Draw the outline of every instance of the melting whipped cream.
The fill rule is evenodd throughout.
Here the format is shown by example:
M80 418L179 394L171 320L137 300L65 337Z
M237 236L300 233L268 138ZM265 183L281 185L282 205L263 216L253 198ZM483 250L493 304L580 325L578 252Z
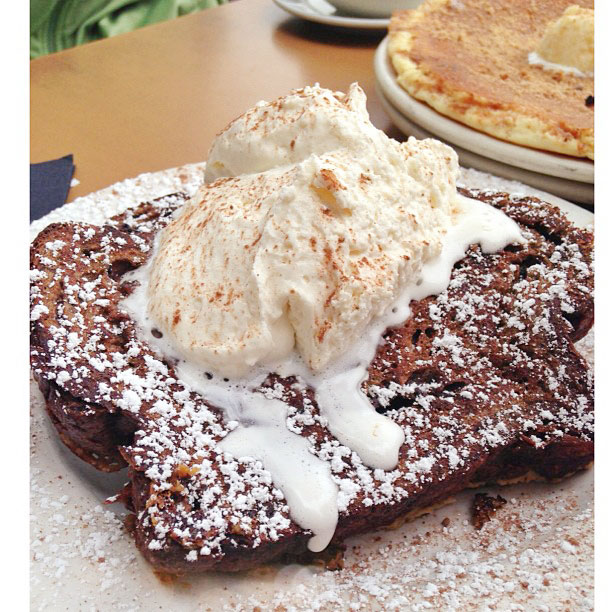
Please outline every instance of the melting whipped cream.
M294 91L271 102L262 101L233 121L216 137L209 152L205 174L205 182L212 182L218 178L251 174L300 162L314 154L318 155L341 149L364 150L377 143L384 143L389 140L384 133L374 127L370 121L366 106L366 95L355 82L346 94L322 88L317 85Z
M381 315L405 285L416 279L424 263L441 252L443 237L453 220L455 198L451 196L457 169L447 147L434 141L419 142L413 139L404 146L380 133L386 140L375 146L336 149L292 165L205 184L175 220L163 232L153 261L149 290L149 310L158 327L183 357L228 377L242 377L251 367L288 358L294 347L314 372L322 372L356 340L375 316Z
M210 150L214 172L237 167L242 174L207 183L155 240L154 251L148 263L128 275L140 285L122 304L139 324L148 342L164 355L175 360L178 376L212 404L222 409L231 432L219 446L236 457L259 459L287 498L293 520L313 534L308 546L316 552L328 546L338 521L338 486L328 464L310 452L310 441L286 429L287 405L256 391L270 373L294 377L314 389L319 410L333 436L373 468L392 470L396 465L405 434L395 422L376 412L361 388L385 328L403 323L410 315L409 302L446 289L453 267L470 244L479 243L486 253L522 240L517 224L492 207L456 194L458 167L455 152L439 142L410 140L401 146L368 123L364 93L354 84L347 96L315 88L303 89L268 105L259 104L223 132ZM245 135L245 124L254 135L250 146L240 138L236 147L245 146L244 165L225 137L231 131ZM317 135L334 124L339 129L322 144ZM257 160L255 143L268 143L261 160ZM291 132L306 144L296 152Z

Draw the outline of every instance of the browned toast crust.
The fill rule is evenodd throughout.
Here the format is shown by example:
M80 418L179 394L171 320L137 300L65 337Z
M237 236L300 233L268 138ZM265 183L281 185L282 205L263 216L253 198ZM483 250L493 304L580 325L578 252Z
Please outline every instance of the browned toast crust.
M406 436L397 468L389 473L370 469L331 436L319 417L312 391L294 379L268 378L263 391L283 398L291 407L287 423L291 430L310 439L318 457L329 462L341 492L340 517L334 541L390 524L409 512L435 505L474 483L513 479L531 472L552 480L586 467L593 459L593 384L591 372L572 344L587 332L593 321L592 233L572 226L556 208L532 198L513 199L503 194L467 193L502 209L519 223L527 242L487 256L475 245L455 267L449 288L443 293L412 304L412 317L401 327L386 332L363 387L377 409L401 425ZM120 275L146 262L154 235L185 198L174 194L119 215L102 227L68 223L49 225L32 244L31 364L53 422L67 447L100 470L112 471L128 463L130 482L121 496L134 514L135 540L145 557L158 568L173 572L246 569L288 555L303 554L310 535L291 520L286 502L258 461L237 461L219 453L216 444L227 432L220 412L176 379L172 364L157 356L117 303L132 289Z

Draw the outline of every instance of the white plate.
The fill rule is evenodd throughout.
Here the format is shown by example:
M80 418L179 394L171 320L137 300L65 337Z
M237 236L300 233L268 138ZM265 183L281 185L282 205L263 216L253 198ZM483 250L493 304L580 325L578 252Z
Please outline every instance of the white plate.
M122 508L117 504L103 508L101 502L116 491L126 479L125 473L103 474L78 459L62 445L44 409L44 400L34 383L31 392L31 610L96 610L251 611L257 607L263 610L378 610L557 609L559 602L572 611L593 609L593 470L577 475L558 485L537 484L485 489L492 495L499 493L510 502L479 532L469 524L469 507L474 491L463 492L454 503L396 530L373 533L347 540L346 569L341 572L326 572L317 567L279 564L239 574L210 574L162 583L144 560L121 525ZM32 238L51 221L77 221L100 223L134 203L181 189L193 192L203 175L203 164L149 174L125 181L66 205L30 225ZM465 185L543 196L526 187L470 170L461 174ZM572 204L548 197L581 224L591 223L593 215ZM451 521L447 528L441 524L446 517Z
M337 13L333 6L334 12L330 13L320 8L318 0L273 0L276 5L288 12L298 17L311 21L328 25L348 28L363 29L386 29L389 24L389 18L374 18L354 17L347 15Z
M583 203L592 206L594 202L594 188L593 184L569 180L535 172L500 162L478 154L449 142L457 154L461 165L465 167L474 168L484 172L520 182L571 201ZM419 139L430 138L441 138L436 134L432 133L405 117L385 96L378 82L376 82L376 90L383 107L395 125L405 134L414 136Z
M374 60L374 70L377 82L385 96L402 115L438 138L484 157L512 166L538 173L569 180L594 184L594 166L593 161L573 158L550 152L541 151L502 141L442 115L424 103L413 98L396 81L396 74L387 53L388 36L377 47Z

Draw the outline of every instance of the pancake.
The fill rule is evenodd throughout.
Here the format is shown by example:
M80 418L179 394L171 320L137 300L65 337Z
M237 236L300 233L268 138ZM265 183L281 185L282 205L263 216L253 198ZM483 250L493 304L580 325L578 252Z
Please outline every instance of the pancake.
M593 0L547 0L536 2L529 0L427 0L418 9L394 13L390 25L389 54L400 84L411 96L426 103L440 113L493 136L516 144L577 157L594 158L594 80L592 75L575 70L555 70L544 62L530 63L529 56L538 49L549 25L560 17L570 5L593 9Z

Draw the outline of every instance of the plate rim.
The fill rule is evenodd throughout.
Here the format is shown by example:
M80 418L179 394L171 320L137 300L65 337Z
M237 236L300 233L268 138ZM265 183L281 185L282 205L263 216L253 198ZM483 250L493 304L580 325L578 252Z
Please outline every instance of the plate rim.
M540 151L512 143L503 141L447 117L420 101L415 99L397 83L394 70L388 56L389 35L379 43L374 56L374 75L381 89L393 106L410 120L443 140L478 154L503 163L526 170L583 183L594 183L594 163L590 161L567 159L551 152Z
M353 17L334 15L328 15L316 13L310 6L308 10L302 10L307 0L272 0L278 7L293 15L304 19L310 21L327 25L357 29L363 29L380 30L385 29L389 26L390 18L377 18Z

